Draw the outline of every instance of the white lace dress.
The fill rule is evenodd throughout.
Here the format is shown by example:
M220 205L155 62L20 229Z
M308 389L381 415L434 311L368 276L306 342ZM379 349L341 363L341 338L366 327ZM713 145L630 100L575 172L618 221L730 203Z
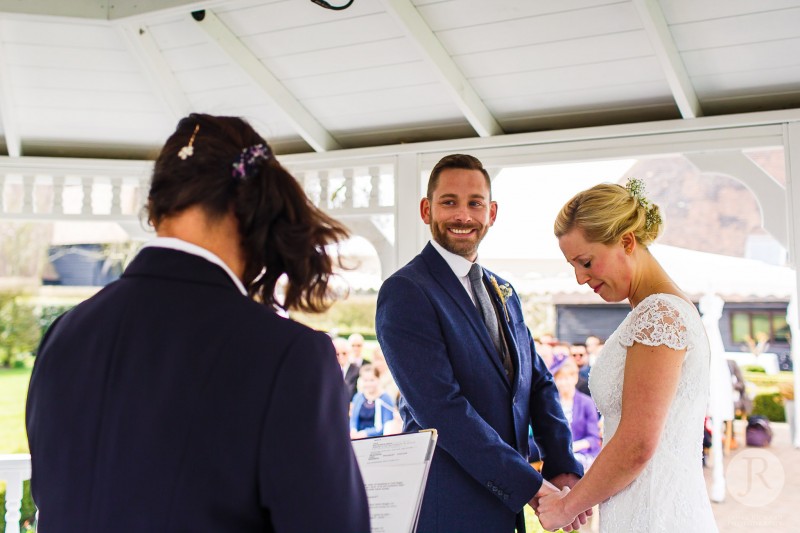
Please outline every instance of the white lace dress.
M608 340L590 374L589 383L593 398L604 418L604 443L613 439L621 418L624 371L627 349L635 342L652 346L664 345L674 349L687 348L676 396L669 410L661 440L653 457L637 478L626 488L600 505L600 528L603 533L656 532L717 532L704 480L702 465L702 445L703 425L708 399L710 355L709 345L701 319L693 305L675 295L655 294L646 298L635 307Z

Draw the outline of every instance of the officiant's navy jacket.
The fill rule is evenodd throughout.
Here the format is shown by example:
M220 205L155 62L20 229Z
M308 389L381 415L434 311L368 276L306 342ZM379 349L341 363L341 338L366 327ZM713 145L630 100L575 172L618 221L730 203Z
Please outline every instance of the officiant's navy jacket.
M509 381L479 311L450 267L432 245L428 244L418 256L384 282L378 297L376 327L380 344L402 394L401 412L406 432L432 427L438 430L438 439L424 497L418 533L513 532L518 514L541 486L542 478L528 463L528 424L532 424L544 457L544 476L548 478L566 471L582 475L582 470L571 454L570 430L563 415L554 383L542 360L534 352L532 338L524 323L519 299L515 293L508 297L504 305L493 285L488 286L511 351L516 370L513 382ZM487 283L493 275L500 286L507 282L484 269Z
M39 532L250 532L257 531L310 532L314 531L369 532L369 519L365 490L350 444L345 391L330 337L281 317L244 296L220 267L191 253L161 248L144 248L118 281L61 317L48 332L40 348L31 380L27 409L27 426L32 459L32 493L40 512Z

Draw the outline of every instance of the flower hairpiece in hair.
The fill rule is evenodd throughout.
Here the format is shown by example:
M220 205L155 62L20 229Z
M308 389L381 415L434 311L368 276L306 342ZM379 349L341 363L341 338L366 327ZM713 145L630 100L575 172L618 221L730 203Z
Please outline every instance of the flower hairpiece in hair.
M662 222L661 216L650 201L645 197L645 185L643 181L639 179L631 177L626 183L625 188L631 196L637 200L639 204L645 211L645 229L649 229Z
M233 178L244 179L252 174L254 169L260 166L261 162L266 161L272 154L268 146L262 143L259 143L243 149L239 156L232 164L233 169L232 174Z
M183 146L179 151L177 155L181 160L185 160L190 157L194 154L194 150L193 145L195 138L200 126L197 123L187 145Z

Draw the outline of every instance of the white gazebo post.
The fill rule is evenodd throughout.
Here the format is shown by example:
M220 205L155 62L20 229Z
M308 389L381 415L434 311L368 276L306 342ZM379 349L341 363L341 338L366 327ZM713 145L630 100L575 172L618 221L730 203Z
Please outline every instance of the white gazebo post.
M798 310L797 293L793 291L787 310L787 321L789 325L791 334L791 356L793 363L793 369L794 389L796 395L800 389L800 369L798 367L800 348L800 328L798 325ZM787 406L786 411L790 428L790 438L795 448L800 448L800 432L797 427L800 416L800 402L796 398Z
M732 421L734 417L732 388L730 371L725 358L725 350L719 327L724 301L717 294L707 293L700 300L700 309L703 321L709 341L711 355L710 372L709 412L712 419L712 443L711 447L713 464L712 485L710 499L719 503L725 501L726 485L724 474L722 434L725 420Z

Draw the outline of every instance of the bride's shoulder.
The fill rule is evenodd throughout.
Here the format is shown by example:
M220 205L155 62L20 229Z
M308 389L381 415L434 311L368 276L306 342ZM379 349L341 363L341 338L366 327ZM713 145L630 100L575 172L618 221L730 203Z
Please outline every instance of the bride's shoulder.
M644 298L633 310L625 328L621 333L620 339L624 345L629 346L636 342L653 346L664 344L675 349L682 349L686 347L688 338L688 323L691 319L689 314L693 305L678 295L662 293L657 293Z

